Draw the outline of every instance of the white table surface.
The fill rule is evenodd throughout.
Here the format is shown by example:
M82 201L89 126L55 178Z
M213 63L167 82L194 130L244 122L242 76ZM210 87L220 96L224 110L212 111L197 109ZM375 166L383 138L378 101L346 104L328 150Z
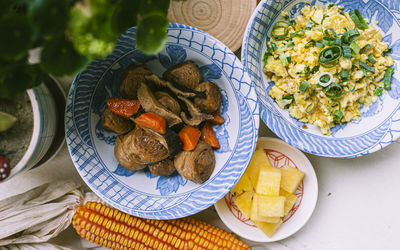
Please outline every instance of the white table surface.
M263 244L245 241L255 249L356 249L400 249L400 217L396 212L400 205L400 145L398 141L373 154L353 159L330 159L306 154L313 165L317 175L319 186L319 195L317 205L313 215L307 224L298 232L292 236L279 242ZM0 185L0 199L30 189L43 183L67 179L71 179L86 186L78 174L69 156L66 145L51 162L46 165L22 174ZM50 242L74 249L85 249L91 245L80 239L71 226ZM193 216L228 230L218 217L213 207ZM276 137L261 121L260 136L267 136ZM71 79L60 79L67 91Z

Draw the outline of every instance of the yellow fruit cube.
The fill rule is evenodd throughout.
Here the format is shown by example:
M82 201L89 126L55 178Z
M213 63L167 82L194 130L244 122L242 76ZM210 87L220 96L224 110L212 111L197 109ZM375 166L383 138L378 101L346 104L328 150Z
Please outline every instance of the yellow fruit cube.
M283 217L284 215L284 209L285 197L283 196L271 196L259 195L258 198L258 213L260 216L277 217Z
M285 197L284 212L284 216L287 216L295 204L297 200L297 196L293 194L289 193L282 189L280 191L280 195Z
M281 183L281 170L278 168L274 168L270 167L272 168L261 168L259 171L257 180L255 188L256 193L273 196L279 196L280 185Z
M250 219L253 221L259 221L273 223L277 223L280 221L280 217L261 216L259 215L258 202L259 195L258 194L254 194L253 197L253 202L251 206L251 214Z
M282 219L279 219L281 220L277 223L272 223L257 221L253 221L256 226L265 233L268 237L272 237L274 233L275 233L282 223Z
M253 192L253 185L248 176L245 172L243 175L236 185L230 191L234 196L242 194L244 192Z
M282 174L281 181L281 188L290 193L294 193L304 176L304 173L297 169L293 167L289 166L284 166L281 170L281 176Z
M235 197L234 198L234 202L241 212L246 218L250 218L252 208L252 204L253 192L243 192L243 193Z
M246 172L250 179L252 183L256 183L258 174L260 169L265 168L272 167L268 158L263 148L257 148L254 153L247 169Z

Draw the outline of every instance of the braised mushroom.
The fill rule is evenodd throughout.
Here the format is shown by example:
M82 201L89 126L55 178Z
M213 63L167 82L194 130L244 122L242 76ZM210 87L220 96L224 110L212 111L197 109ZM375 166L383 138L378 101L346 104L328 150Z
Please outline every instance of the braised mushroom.
M213 116L209 114L203 113L200 110L200 109L195 106L191 101L186 98L182 97L178 97L179 99L183 101L184 105L187 107L187 112L181 112L181 117L184 122L188 125L193 126L197 126L204 121L213 119Z
M166 159L156 163L150 164L148 165L150 172L156 175L161 176L167 176L173 173L175 170L174 161L169 158Z
M185 178L191 180L200 184L208 180L212 173L214 169L215 165L215 157L214 152L210 146L206 143L200 140L197 145L193 151L182 151L175 157L174 162L175 167L179 173L181 175Z
M169 127L170 126L171 127L177 124L182 123L182 121L180 117L171 111L169 110L160 103L153 94L150 89L147 85L142 83L139 88L138 91L138 99L141 105L146 112L151 112L156 114L162 117L167 121Z
M169 154L168 146L166 140L161 136L154 132L150 130L145 130L139 126L135 126L137 127L129 133L123 136L118 136L117 140L115 144L115 148L114 152L117 159L121 165L131 170L136 170L144 168L146 164L154 163L168 158Z
M112 112L110 109L106 108L103 112L101 116L101 124L103 128L107 129L120 134L123 134L128 132L134 128L134 125L132 121L123 117L120 116Z
M197 91L206 93L206 98L200 98L198 97L194 98L194 102L197 107L203 112L208 113L212 113L216 111L220 108L221 104L221 92L218 86L211 82L207 81L203 82L199 85L196 88Z
M180 114L181 110L179 103L174 98L170 96L167 92L157 91L155 94L155 96L160 103L169 110L178 115Z
M196 64L187 61L173 66L169 68L165 73L164 71L163 78L164 78L169 81L176 83L182 86L184 86L190 89L195 89L203 79L202 75L199 69Z
M184 86L176 86L172 83L168 81L164 80L160 78L157 75L153 74L151 75L145 76L145 78L149 83L153 84L158 87L161 87L169 89L173 93L177 95L177 96L181 96L189 98L198 97L206 98L206 97L205 93L190 89Z
M140 84L141 83L145 82L145 76L153 73L144 65L133 65L129 67L128 67L124 73L124 74L120 83L120 93L123 98L133 99L137 99L137 91Z

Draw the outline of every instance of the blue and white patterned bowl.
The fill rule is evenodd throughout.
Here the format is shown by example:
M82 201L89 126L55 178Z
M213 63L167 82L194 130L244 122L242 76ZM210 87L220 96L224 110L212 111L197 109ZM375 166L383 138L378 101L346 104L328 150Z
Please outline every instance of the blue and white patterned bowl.
M261 118L272 131L288 143L300 149L309 153L326 157L347 158L363 156L381 149L396 140L400 135L400 74L397 70L400 63L400 0L372 0L366 1L358 0L320 1L312 0L308 1L288 0L283 1L263 0L255 10L248 24L243 42L241 59L255 87L259 102ZM287 11L292 18L297 15L306 3L322 5L331 2L344 7L344 11L358 9L364 17L370 19L373 24L376 20L383 36L383 40L389 43L393 50L395 72L392 81L392 90L381 96L377 102L367 107L362 108L362 116L360 121L354 121L333 128L331 136L323 136L318 128L307 124L308 129L302 129L303 123L289 116L288 111L280 109L274 101L268 94L274 83L266 78L262 71L263 64L261 59L266 49L266 44L269 40L269 36L272 26L280 16L282 11Z
M168 41L163 50L156 56L145 55L135 48L135 28L129 29L119 40L114 51L105 59L92 62L87 68L75 78L68 96L66 112L66 139L72 159L80 175L92 190L108 203L120 210L136 216L154 219L171 219L191 215L212 205L220 199L233 187L247 167L255 147L258 134L259 118L257 99L249 78L238 58L225 46L215 38L204 32L186 25L170 24L168 30ZM222 94L222 106L220 111L226 123L215 128L221 147L215 151L216 159L216 166L209 180L200 185L187 180L176 174L170 177L162 177L156 176L145 170L132 172L119 165L114 155L114 142L117 134L103 130L100 123L100 115L105 106L106 97L119 97L119 83L124 70L133 63L138 64L146 63L158 76L169 67L187 60L193 61L199 66L205 80L211 80L220 87Z

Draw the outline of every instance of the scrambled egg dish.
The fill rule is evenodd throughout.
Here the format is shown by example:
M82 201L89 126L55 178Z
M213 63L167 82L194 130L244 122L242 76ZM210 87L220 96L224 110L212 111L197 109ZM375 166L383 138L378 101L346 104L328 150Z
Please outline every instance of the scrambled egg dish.
M321 8L314 6L306 5L294 20L289 20L288 13L283 13L284 20L276 22L273 26L267 52L263 55L264 67L264 72L275 84L268 94L275 99L280 108L289 110L291 116L303 122L317 125L323 134L330 135L330 127L359 118L361 114L359 109L363 105L367 106L376 101L386 90L390 90L391 79L394 69L389 67L393 65L393 59L389 55L392 49L383 41L379 30L371 26L368 20L364 19L358 10L353 10L347 13L342 12L343 8L332 4Z

